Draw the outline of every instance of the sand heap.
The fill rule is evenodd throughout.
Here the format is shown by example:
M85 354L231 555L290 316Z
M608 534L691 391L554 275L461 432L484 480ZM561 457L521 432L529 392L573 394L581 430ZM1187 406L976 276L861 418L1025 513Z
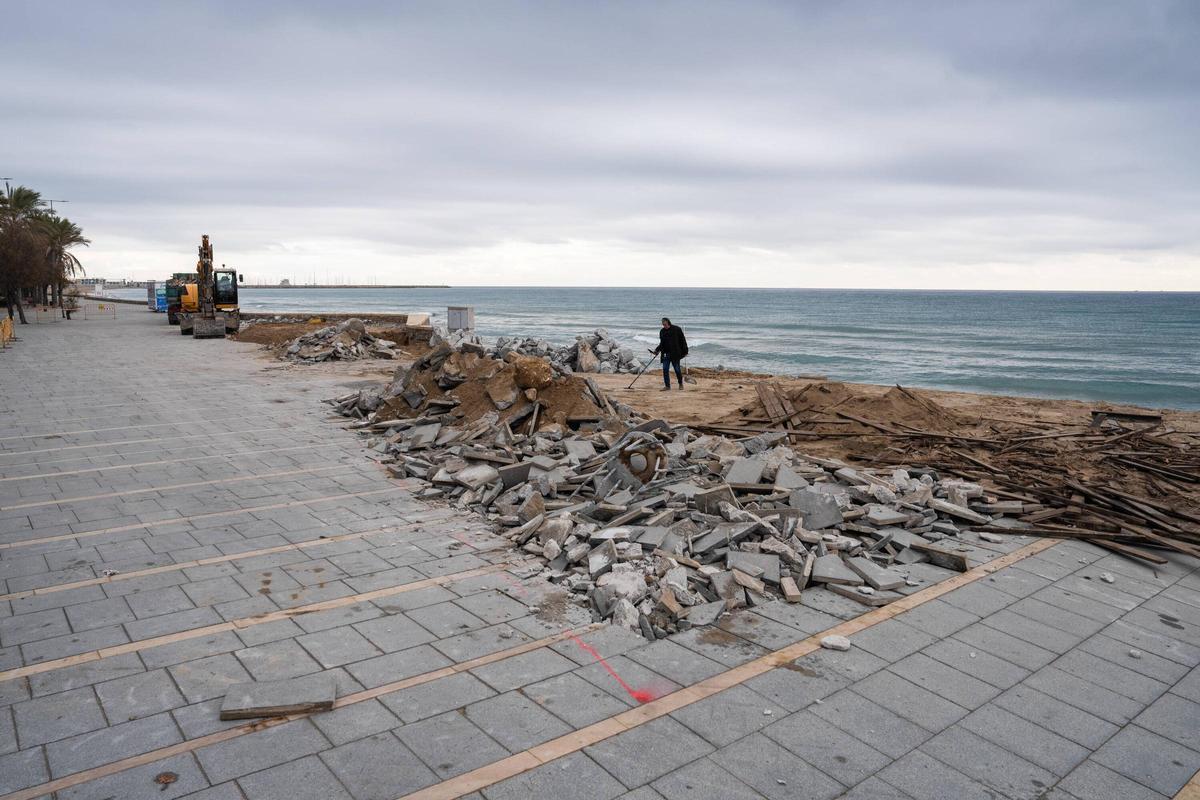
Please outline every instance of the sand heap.
M855 387L839 382L815 382L807 385L787 395L796 413L793 423L808 422L838 422L842 432L868 432L879 428L857 421L864 420L887 428L908 429L942 432L953 432L965 423L960 417L930 399L898 385L881 395L872 392L864 387ZM736 415L740 418L761 416L765 410L757 400L740 408Z
M336 325L325 327L298 337L289 344L283 356L288 360L312 363L334 360L355 360L367 358L392 359L396 358L394 342L376 337L368 333L364 321L352 317Z

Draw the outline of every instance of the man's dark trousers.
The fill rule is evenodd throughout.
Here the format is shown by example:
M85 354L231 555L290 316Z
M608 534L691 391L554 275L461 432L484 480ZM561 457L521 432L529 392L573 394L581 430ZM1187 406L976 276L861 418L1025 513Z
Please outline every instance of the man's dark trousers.
M683 383L680 358L672 358L664 353L661 357L664 384L667 389L671 387L670 376L672 365L679 385L681 388Z

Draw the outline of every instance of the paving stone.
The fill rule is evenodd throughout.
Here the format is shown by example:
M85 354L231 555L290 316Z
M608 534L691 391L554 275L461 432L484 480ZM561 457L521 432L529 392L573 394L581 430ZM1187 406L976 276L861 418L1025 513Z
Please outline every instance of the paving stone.
M136 767L60 791L56 795L63 800L89 800L115 798L122 800L167 800L187 796L206 788L208 784L194 757L188 754L183 754ZM176 775L176 781L165 786L154 781L156 776L168 772Z
M711 756L712 760L743 782L771 800L826 800L842 793L844 787L761 733L756 733L718 751Z
M482 680L498 692L505 692L575 669L577 665L572 661L546 647L485 665L472 670L472 674Z
M841 622L840 618L808 606L779 600L775 600L760 606L755 606L753 613L766 617L810 635L824 631L835 626Z
M339 627L297 637L296 641L324 668L336 667L380 655L383 651L370 640L352 627ZM383 637L385 630L374 631L377 636ZM393 623L398 627L400 623Z
M1055 698L1021 684L1008 690L995 699L995 704L1013 713L1050 730L1055 733L1092 750L1098 747L1118 730L1117 726Z
M323 751L328 748L328 742L310 721L302 719L258 731L197 750L196 754L205 772L214 783L219 783Z
M327 712L313 715L311 720L333 745L337 746L366 736L386 731L401 725L400 720L377 700L372 699L337 708Z
M999 690L993 686L921 653L915 653L891 666L890 671L921 687L966 709L976 709L999 694Z
M891 763L892 759L845 732L831 725L810 711L805 711L781 719L763 730L765 735L847 787L855 786Z
M989 653L952 638L939 641L924 649L921 653L1001 689L1006 689L1018 683L1030 674L1030 671L1002 659Z
M489 624L452 601L428 606L408 612L408 618L438 638L444 638L485 627ZM416 644L424 642L412 642Z
M112 724L120 721L138 719L176 708L187 703L166 671L159 669L97 684L95 689L105 713Z
M902 790L911 796L923 800L997 800L996 792L921 751L914 751L899 759L880 772L878 776L883 781Z
M642 693L642 697L657 698L669 694L678 689L679 685L623 656L615 656L602 663L596 663L576 669L576 674L628 705L633 706L639 705L642 700L632 696L631 691Z
M675 800L758 800L763 796L754 789L740 781L706 756L661 778L654 783L655 796Z
M978 620L976 615L956 607L940 599L936 599L904 612L902 621L905 625L916 628L939 639L949 636Z
M235 651L233 655L252 676L255 681L274 681L301 676L321 671L321 666L293 639L284 639Z
M467 706L464 711L467 718L492 738L514 753L518 753L549 740L570 732L572 728L519 692L512 691Z
M634 788L651 782L685 764L711 752L713 748L697 735L669 717L661 717L585 748L585 753L628 788Z
M525 616L529 613L526 605L520 603L498 591L484 591L469 595L456 601L458 605L490 624L505 622ZM455 591L463 591L462 584L456 584Z
M1121 696L1087 680L1082 679L1051 666L1034 673L1024 682L1030 687L1118 725L1123 725L1142 711L1146 704Z
M70 666L33 675L28 678L30 687L34 696L42 696L80 687L95 685L108 680L142 673L144 669L136 653L128 653L97 660L84 662Z
M1105 628L1103 633L1108 636L1145 652L1151 653L1191 668L1200 666L1200 648L1189 644L1160 631L1149 630L1126 620L1120 620Z
M249 798L288 800L349 800L352 796L317 756L308 756L289 763L279 765L238 779L237 783Z
M51 743L46 748L46 755L50 766L52 777L60 777L170 745L182 740L179 730L169 714L164 713L119 724Z
M227 630L216 634L188 639L144 650L138 653L148 669L154 669L193 660L212 655L231 652L242 647L242 643L235 634Z
M1094 753L1093 758L1101 764L1145 786L1168 796L1174 796L1200 767L1200 754L1137 725L1128 725L1118 732Z
M876 777L872 777L855 786L852 790L841 796L838 800L912 800L912 797L893 786L884 782Z
M81 688L18 703L12 706L21 749L58 740L104 727L106 723L104 716L92 690L88 688Z
M498 783L483 790L484 796L489 800L527 800L531 798L570 798L574 800L608 800L622 795L624 788L591 759L580 753L574 753Z
M1109 689L1123 697L1131 699L1142 705L1151 703L1169 689L1169 685L1142 674L1142 659L1126 658L1126 666L1119 665L1081 650L1074 650L1065 654L1054 662L1054 668Z
M1044 728L1003 709L999 705L989 704L968 715L961 723L963 727L997 745L1059 776L1064 776L1070 772L1089 755L1089 750Z
M1095 635L1082 642L1077 652L1086 652L1100 657L1120 667L1133 668L1145 676L1171 686L1189 673L1189 667L1145 651L1138 650L1141 657L1135 660L1129 654L1132 649L1129 645L1105 635Z
M1058 784L1058 788L1071 792L1072 796L1081 800L1167 800L1167 796L1146 787L1090 759L1084 762Z
M821 704L815 704L811 708L814 714L889 756L897 758L924 742L931 735L915 723L897 715L870 700L847 689L825 698Z
M989 616L981 622L987 626L1007 633L1014 637L1037 646L1052 653L1061 655L1076 646L1092 631L1081 632L1077 634L1069 633L1039 622L1029 616L1016 613L1006 608Z
M222 654L174 665L168 671L190 704L220 696L233 684L249 682L252 677L232 655Z
M854 634L851 640L854 646L860 648L889 662L899 660L935 642L935 637L895 619L891 619Z
M399 728L394 733L442 780L507 757L510 753L457 710Z
M0 756L0 792L9 793L45 782L48 778L44 754L40 748L32 747L22 751Z
M486 684L468 673L460 673L406 689L382 695L379 699L405 723L410 723L454 709L462 708L471 703L491 696L495 694Z
M955 725L943 731L921 746L921 750L962 773L1008 797L1034 799L1055 783L1056 776L1045 770L976 735L963 727Z
M345 669L365 687L372 688L442 668L452 663L448 658L427 645L417 647L364 660L346 665Z
M397 798L435 782L438 778L391 732L378 734L334 748L321 754L320 758L335 774L356 800L373 800L377 798Z
M671 637L672 641L701 655L722 664L726 667L734 667L755 659L769 652L767 648L717 628L694 628Z
M769 725L786 714L786 710L743 685L733 687L672 712L671 716L715 746L721 747Z
M858 682L852 687L855 692L932 732L942 731L966 715L966 709L907 680L895 673L886 670L874 674Z
M123 598L118 597L99 601L86 603L68 607L64 610L71 625L72 630L79 631L114 625L134 620L135 616Z
M986 652L1029 670L1037 670L1054 660L1055 654L1028 642L991 627L981 622L967 627L954 635L953 639L964 643L972 648Z
M573 673L568 673L525 686L522 691L526 696L575 728L581 728L628 710L627 704L600 688Z

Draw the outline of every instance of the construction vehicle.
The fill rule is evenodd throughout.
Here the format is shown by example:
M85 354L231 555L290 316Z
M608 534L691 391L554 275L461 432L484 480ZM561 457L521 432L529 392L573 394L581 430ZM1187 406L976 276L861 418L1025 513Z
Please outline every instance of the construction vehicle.
M187 284L196 282L197 278L196 273L174 273L165 283L167 307L167 319L169 325L180 325L179 314L182 309L181 297L185 293Z
M184 284L180 296L180 331L182 335L191 335L195 338L222 338L228 333L236 333L240 323L237 286L240 279L235 270L213 268L213 254L208 235L202 235L195 283Z

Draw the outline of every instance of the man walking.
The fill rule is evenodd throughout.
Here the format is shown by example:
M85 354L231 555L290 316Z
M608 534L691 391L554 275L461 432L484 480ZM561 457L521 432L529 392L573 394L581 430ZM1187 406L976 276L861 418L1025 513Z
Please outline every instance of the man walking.
M677 379L679 391L683 389L683 380L681 368L681 360L688 355L688 346L682 329L677 326L673 326L669 318L663 317L660 332L660 342L658 347L650 351L652 355L660 355L662 365L664 385L663 391L669 391L671 387L670 373L672 366Z

